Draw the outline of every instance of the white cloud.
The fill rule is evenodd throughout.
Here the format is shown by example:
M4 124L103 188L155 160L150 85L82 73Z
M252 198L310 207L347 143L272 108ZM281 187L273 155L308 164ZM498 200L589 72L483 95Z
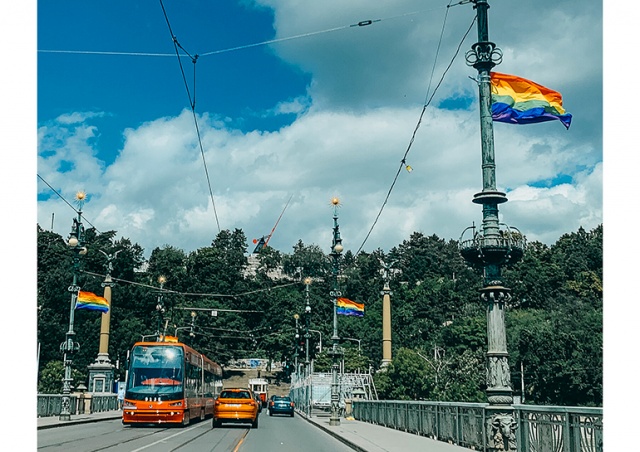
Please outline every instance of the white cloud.
M363 249L388 249L401 243L414 231L456 240L465 227L482 221L482 208L470 201L482 188L481 151L476 84L468 78L477 72L464 63L464 54L478 37L474 26L425 113L406 161L415 170L409 173L400 165L420 116L428 86L432 95L476 11L468 4L445 9L446 4L407 0L381 5L366 1L291 2L280 0L259 0L259 4L273 9L276 39L346 26L342 29L274 44L270 48L286 63L311 76L306 93L276 102L264 115L296 114L295 121L279 130L242 132L230 127L238 118L221 118L213 111L197 115L202 150L190 110L124 129L124 143L113 163L107 166L95 156L95 139L100 133L96 113L73 112L39 128L39 174L67 197L82 187L91 195L84 212L99 230L113 230L150 250L168 243L188 251L210 244L220 228L242 228L250 241L270 232L289 197L293 197L270 244L287 253L299 238L327 249L331 241L332 213L329 198L341 196L340 225L346 248L355 251L361 244L379 212L398 169L400 173L388 202ZM509 202L500 206L501 220L517 227L531 239L549 243L580 226L591 228L602 222L602 143L600 94L602 71L599 55L601 43L576 30L597 30L601 21L595 4L575 9L575 2L540 1L535 5L513 1L490 9L491 36L504 52L503 63L495 69L520 75L561 91L574 120L569 132L557 122L525 126L498 124L494 127L497 186L508 192ZM53 197L38 204L38 221L45 227L55 211L55 230L66 235L72 214L66 204ZM468 106L455 110L438 108L440 100L469 98ZM564 175L571 179L571 184L533 188ZM383 19L366 26L348 27L365 19ZM448 19L441 45L439 40L445 14ZM554 20L571 16L560 28ZM40 183L38 192L49 194L49 188Z

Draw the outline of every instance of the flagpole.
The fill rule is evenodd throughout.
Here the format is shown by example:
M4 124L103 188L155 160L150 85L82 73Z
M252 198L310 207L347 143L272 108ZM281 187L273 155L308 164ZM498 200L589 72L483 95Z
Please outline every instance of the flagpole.
M74 328L74 315L78 294L80 288L77 284L77 276L79 272L80 264L80 256L87 253L87 249L84 245L84 227L82 223L82 209L86 196L85 192L79 191L76 195L76 199L78 207L77 218L73 220L72 230L68 238L67 244L74 253L73 260L73 277L72 284L68 289L71 293L70 311L69 320L69 329L66 335L66 340L61 344L60 348L63 352L64 372L61 411L59 416L59 420L64 421L71 421L71 401L70 396L72 379L71 370L72 361L71 357L73 352L79 350L79 344L73 340L75 335Z

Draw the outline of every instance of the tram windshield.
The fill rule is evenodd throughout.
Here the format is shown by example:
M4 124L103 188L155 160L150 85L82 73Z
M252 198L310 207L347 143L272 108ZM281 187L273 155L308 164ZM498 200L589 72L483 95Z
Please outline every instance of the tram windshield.
M134 347L131 357L131 361L127 383L126 398L136 400L161 401L182 398L183 394L183 373L184 353L181 347L169 345L150 346L146 345L140 345Z

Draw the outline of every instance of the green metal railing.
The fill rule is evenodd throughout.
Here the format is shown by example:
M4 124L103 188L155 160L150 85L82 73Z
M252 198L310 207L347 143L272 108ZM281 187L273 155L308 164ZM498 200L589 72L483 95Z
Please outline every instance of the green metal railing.
M97 395L93 394L85 396L70 395L70 411L71 415L118 410L117 394L109 395ZM62 408L62 394L37 394L37 416L40 417L59 416ZM85 402L90 399L90 404Z
M437 402L419 401L387 401L353 400L353 415L356 420L369 422L477 450L486 450L486 419L485 408L489 404L475 403ZM520 405L513 405L515 418L518 424L517 435L518 452L603 452L603 408Z

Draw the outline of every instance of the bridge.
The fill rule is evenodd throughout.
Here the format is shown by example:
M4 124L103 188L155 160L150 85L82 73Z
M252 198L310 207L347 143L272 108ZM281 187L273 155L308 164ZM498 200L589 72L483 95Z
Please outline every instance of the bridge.
M329 422L327 374L293 375L290 394L296 402L296 416L289 418L270 417L263 410L259 429L253 430L237 426L212 430L210 421L194 422L183 428L168 428L161 426L142 428L124 427L121 423L121 412L117 408L116 395L94 396L88 405L78 396L72 396L72 415L70 421L61 421L58 416L62 395L38 395L38 410L50 409L50 414L37 417L38 448L45 448L49 452L68 450L81 451L167 451L179 450L202 451L217 450L250 451L334 451L351 450L375 452L426 450L433 452L458 452L473 450L488 451L484 427L488 418L486 409L488 404L478 403L378 400L368 374L345 374L340 377L341 397L344 403L339 426L331 426ZM514 404L518 452L603 452L603 408L522 405Z

